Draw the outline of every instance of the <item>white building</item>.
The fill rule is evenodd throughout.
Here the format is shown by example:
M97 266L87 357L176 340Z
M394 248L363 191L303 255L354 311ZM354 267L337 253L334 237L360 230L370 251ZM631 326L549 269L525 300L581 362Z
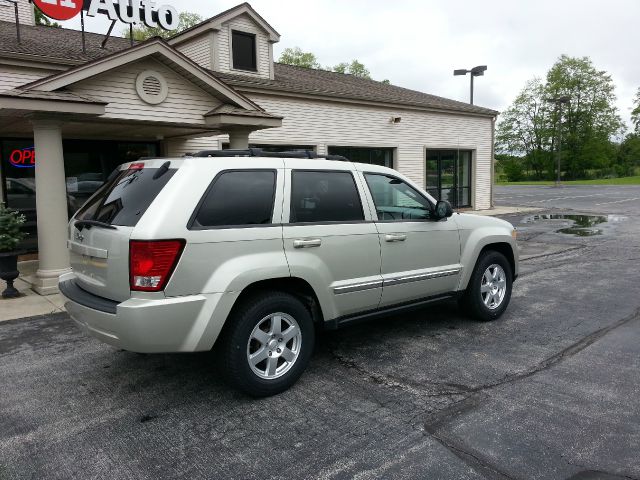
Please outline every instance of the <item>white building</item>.
M390 165L424 186L437 198L449 199L455 206L484 209L492 207L493 139L496 111L349 75L277 64L273 59L273 47L281 35L245 2L165 41L154 39L131 46L129 40L113 37L102 46L105 36L87 32L83 43L80 31L34 25L33 13L28 0L19 0L21 43L17 38L13 6L0 1L0 198L11 207L23 209L34 223L31 248L39 250L40 268L34 280L34 288L44 294L56 291L56 277L67 269L66 239L67 216L89 196L117 165L144 156L161 155L176 156L207 149L259 147L273 149L310 148L321 154L338 153L357 161Z

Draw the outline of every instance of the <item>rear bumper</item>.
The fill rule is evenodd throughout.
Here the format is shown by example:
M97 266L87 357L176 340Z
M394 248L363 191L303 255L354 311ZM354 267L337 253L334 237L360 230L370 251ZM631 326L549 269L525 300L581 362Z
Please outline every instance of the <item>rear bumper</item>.
M144 353L189 352L208 350L212 347L225 319L226 315L219 322L213 314L225 294L198 295L161 299L148 299L132 298L121 303L115 302L92 294L77 286L73 277L66 276L61 278L60 290L66 301L65 307L71 318L87 333L110 345L130 351Z

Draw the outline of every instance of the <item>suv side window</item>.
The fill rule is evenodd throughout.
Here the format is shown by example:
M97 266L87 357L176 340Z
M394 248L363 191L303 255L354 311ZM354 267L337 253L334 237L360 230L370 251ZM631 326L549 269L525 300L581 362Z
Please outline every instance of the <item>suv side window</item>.
M293 170L292 178L290 223L344 222L364 220L363 208L352 172L334 171L307 171Z
M371 192L375 205L379 221L399 221L424 220L432 218L432 204L428 199L415 189L403 181L394 177L381 174L365 174L365 178Z
M197 208L195 216L190 223L189 229L205 229L219 227L248 226L255 225L267 225L272 223L276 183L276 170L236 170L222 172L213 181Z

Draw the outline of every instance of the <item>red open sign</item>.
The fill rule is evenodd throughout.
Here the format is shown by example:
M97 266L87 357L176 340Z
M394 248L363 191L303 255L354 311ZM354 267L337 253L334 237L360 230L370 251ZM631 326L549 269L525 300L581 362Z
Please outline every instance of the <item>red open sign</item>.
M35 151L33 147L29 147L31 148L19 149L14 150L10 153L9 158L10 164L16 167L21 168L34 168L36 163Z

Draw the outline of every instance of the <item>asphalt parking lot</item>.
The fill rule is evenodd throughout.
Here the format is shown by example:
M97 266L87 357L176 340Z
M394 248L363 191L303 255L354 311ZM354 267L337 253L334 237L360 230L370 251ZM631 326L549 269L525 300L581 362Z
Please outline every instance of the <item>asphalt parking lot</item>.
M64 314L0 323L0 478L112 478L116 479L175 478L266 478L594 479L640 478L640 187L498 187L495 197L499 205L527 205L546 209L535 214L506 217L520 228L521 270L507 314L494 323L476 323L461 316L453 304L443 304L406 316L387 319L321 335L310 368L294 388L278 396L256 401L230 390L214 373L212 355L141 355L115 350L83 335ZM588 222L586 236L558 232L576 225L564 214L596 214L607 219Z

